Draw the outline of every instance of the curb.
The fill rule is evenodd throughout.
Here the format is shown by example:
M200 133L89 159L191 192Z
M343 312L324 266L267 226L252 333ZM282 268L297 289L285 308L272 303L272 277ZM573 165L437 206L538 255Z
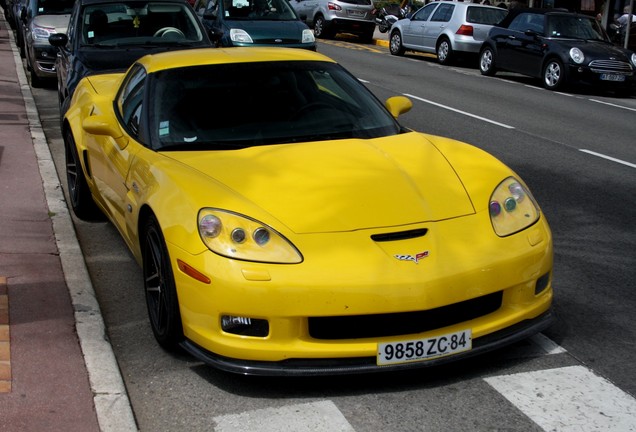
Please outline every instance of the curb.
M8 31L18 78L29 124L29 128L38 164L64 276L74 310L77 333L89 377L97 419L102 432L129 432L138 430L132 409L119 368L107 335L101 312L75 232L71 216L67 207L61 184L40 122L39 116L21 59L15 45L13 31Z

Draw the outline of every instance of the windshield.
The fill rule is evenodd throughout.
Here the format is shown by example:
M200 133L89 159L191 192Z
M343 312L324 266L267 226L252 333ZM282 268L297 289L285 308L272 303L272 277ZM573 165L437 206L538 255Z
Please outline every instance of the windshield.
M240 148L259 145L353 138L375 138L400 133L400 126L377 99L354 77L338 65L326 62L281 62L212 65L166 70L151 75L150 94L151 94L150 123L152 146L159 150L204 150Z
M550 37L574 39L593 40L606 40L605 34L599 22L592 18L577 16L553 15L547 17L547 36Z
M82 17L82 45L109 46L147 44L155 44L179 42L184 43L201 41L203 37L196 20L198 19L184 3L123 2L119 3L108 3L88 6L84 9Z
M223 12L225 19L234 20L297 20L298 18L294 10L286 0L223 0ZM211 2L212 6L216 3Z
M33 15L55 15L70 14L73 8L74 0L39 0L33 3L37 9Z

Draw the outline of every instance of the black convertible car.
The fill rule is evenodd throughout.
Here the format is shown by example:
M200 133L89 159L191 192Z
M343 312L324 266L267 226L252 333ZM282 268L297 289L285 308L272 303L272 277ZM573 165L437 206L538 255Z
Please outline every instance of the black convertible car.
M561 89L570 83L583 82L631 91L635 79L636 67L636 53L613 45L598 21L589 16L556 10L528 9L512 9L503 21L492 28L480 51L479 64L482 75L494 75L497 70L514 72L542 79L544 87L551 90Z

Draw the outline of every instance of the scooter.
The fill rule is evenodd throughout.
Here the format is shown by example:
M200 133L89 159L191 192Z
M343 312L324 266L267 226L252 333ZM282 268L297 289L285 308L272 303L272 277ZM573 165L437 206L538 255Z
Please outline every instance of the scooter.
M376 13L376 22L378 26L378 30L382 33L388 32L394 23L406 16L406 11L397 4L393 3L383 7Z

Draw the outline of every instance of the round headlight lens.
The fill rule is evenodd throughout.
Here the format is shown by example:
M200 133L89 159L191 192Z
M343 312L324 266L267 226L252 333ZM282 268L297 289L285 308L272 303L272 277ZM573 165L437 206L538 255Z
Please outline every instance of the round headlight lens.
M631 57L631 61L634 66L636 66L636 53L632 53Z
M208 238L215 238L221 233L222 229L222 223L220 219L214 215L208 214L203 217L199 223L201 235Z
M570 53L569 53L571 58L575 63L580 64L584 62L585 58L585 57L582 51L578 48L575 47L570 49Z

